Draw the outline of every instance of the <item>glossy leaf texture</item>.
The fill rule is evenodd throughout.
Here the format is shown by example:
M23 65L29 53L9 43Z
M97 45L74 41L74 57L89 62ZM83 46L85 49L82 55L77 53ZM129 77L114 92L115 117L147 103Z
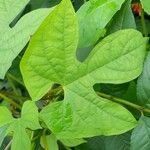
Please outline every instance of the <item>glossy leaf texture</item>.
M108 23L112 18L117 11L121 8L121 6L125 0L91 0L87 2L78 10L78 12L77 13L79 25L79 43L78 47L81 48L88 47L94 45L100 37L103 37L105 33L105 28Z
M99 43L96 46L83 63L76 60L76 50L78 43L78 28L76 15L69 0L63 0L53 11L42 24L33 37L25 54L21 62L21 71L27 88L33 100L38 100L47 93L53 83L58 83L62 85L64 92L64 100L50 104L42 110L40 114L41 118L52 132L56 135L58 139L65 138L78 138L89 137L97 135L107 135L120 134L129 130L135 127L136 121L130 112L120 105L103 98L98 97L93 88L94 83L110 83L117 84L127 82L136 78L141 73L144 59L147 42L147 38L143 38L140 32L131 29L129 30L122 30L114 33L105 38Z
M6 107L2 106L0 108L0 113L4 115L1 115L0 118L0 130L1 136L0 140L1 144L4 138L8 133L13 132L13 136L12 145L11 149L14 150L18 150L22 149L25 150L29 150L31 147L31 141L26 131L26 128L31 128L29 129L35 130L41 128L39 124L38 117L38 111L36 105L31 101L26 101L23 106L21 114L21 118L17 119L13 118L10 112Z
M150 85L149 87L150 83L150 68L149 70L150 66L150 54L149 52L145 61L143 71L137 82L137 97L139 102L144 105L150 107Z
M16 26L10 27L12 22L25 7L29 0L15 0L15 2L12 0L0 0L0 46L1 44L0 49L0 78L3 79L7 71L10 67L13 61L25 46L28 42L30 38L30 36L32 36L39 26L44 19L49 13L52 10L50 9L39 9L31 12L25 15L14 25Z
M142 116L139 121L138 124L138 126L133 130L131 138L131 150L149 150L150 146L150 118L146 117L147 116Z
M149 0L140 0L143 8L145 12L147 12L150 16L150 7Z

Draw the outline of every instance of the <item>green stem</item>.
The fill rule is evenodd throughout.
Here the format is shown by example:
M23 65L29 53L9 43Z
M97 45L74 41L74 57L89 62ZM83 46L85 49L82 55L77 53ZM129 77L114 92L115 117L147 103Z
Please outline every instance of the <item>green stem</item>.
M11 99L2 93L0 93L0 97L2 98L7 102L11 104L17 108L21 110L21 106Z
M142 5L141 7L141 20L143 31L144 36L147 37L148 37L148 33L146 23L145 24L144 12L142 8Z
M136 109L141 112L145 112L150 113L150 109L146 108L145 108L142 106L135 104L123 99L119 98L109 95L99 92L96 93L99 95L99 96L107 99L115 102L129 106Z
M13 90L16 95L18 95L17 89L16 88L14 84L13 83L13 82L7 74L7 78L9 83Z
M86 3L86 0L84 0L84 3Z
M21 85L24 86L24 83L11 74L9 73L7 73L7 76Z
M8 82L12 88L14 92L15 96L15 98L17 98L17 102L18 100L20 104L23 104L22 100L19 98L17 97L19 96L20 96L12 80L8 74L6 76L8 80Z

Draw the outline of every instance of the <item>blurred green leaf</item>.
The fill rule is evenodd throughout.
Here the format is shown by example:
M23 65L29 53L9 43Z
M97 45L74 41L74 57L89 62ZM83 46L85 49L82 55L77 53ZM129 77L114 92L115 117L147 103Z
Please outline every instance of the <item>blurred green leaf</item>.
M126 0L124 4L122 6L120 10L116 13L112 19L111 23L109 25L107 33L108 34L115 32L118 30L131 28L136 29L136 25L135 21L131 8L131 0Z
M141 116L140 121L139 119L137 127L133 130L131 138L131 150L149 150L150 148L150 118L143 116Z
M48 135L45 135L41 136L40 143L42 147L46 150L59 150L56 137L52 134Z
M103 136L91 138L87 140L87 143L81 145L75 148L75 150L130 150L130 133L123 133L125 134L115 136L105 137Z
M140 0L143 8L145 12L147 12L150 16L150 1L148 0Z
M74 147L87 142L85 141L87 140L81 139L59 139L63 144L69 147Z
M139 78L137 82L137 96L138 100L141 104L146 106L147 104L147 106L150 105L150 52L149 52L145 61L144 65L143 72Z

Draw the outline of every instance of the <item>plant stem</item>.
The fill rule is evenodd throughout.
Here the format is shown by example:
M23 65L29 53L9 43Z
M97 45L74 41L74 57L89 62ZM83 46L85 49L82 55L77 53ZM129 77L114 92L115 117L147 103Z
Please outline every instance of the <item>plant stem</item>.
M84 3L86 3L86 0L84 0Z
M6 75L8 80L8 82L12 88L15 94L18 95L17 89L16 88L14 84L13 83L13 82L8 75Z
M148 37L148 33L146 25L144 16L144 12L142 8L142 5L141 7L141 20L143 31L144 36L147 37Z
M21 109L21 106L11 99L2 93L0 91L0 97L4 99L6 101L14 106L19 109Z
M11 74L9 73L7 73L8 78L9 77L21 85L24 86L24 83Z
M136 109L141 112L145 112L150 113L150 109L146 108L145 108L142 106L135 104L123 99L119 98L109 95L99 92L96 93L99 95L99 96L107 99L115 102L129 106Z
M6 76L8 80L8 82L12 88L14 92L15 96L21 105L22 104L23 104L22 100L19 98L16 97L20 96L16 88L14 83L10 77L9 75L8 77L8 73Z

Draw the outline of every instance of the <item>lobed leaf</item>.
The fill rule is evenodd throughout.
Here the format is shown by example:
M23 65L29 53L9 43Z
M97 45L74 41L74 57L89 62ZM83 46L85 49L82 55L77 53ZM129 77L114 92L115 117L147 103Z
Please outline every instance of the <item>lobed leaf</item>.
M30 150L31 148L31 141L28 135L24 126L24 123L20 120L22 119L17 119L11 126L10 128L12 129L13 133L12 147L10 148L13 150L19 150L21 149L26 150Z
M136 121L130 112L120 105L103 98L98 97L93 88L94 83L110 83L117 84L127 82L136 78L141 72L146 51L147 38L143 38L141 33L133 29L123 30L114 33L104 38L101 42L97 44L86 60L82 63L78 61L75 56L78 40L77 19L72 6L69 0L63 0L54 10L41 25L39 29L33 37L25 54L21 62L21 71L27 88L33 100L38 100L47 93L53 83L58 83L63 86L64 94L64 100L50 104L43 109L40 114L41 117L51 131L56 135L58 139L65 138L69 138L73 139L77 138L89 137L99 135L111 135L123 133L135 127ZM48 115L50 119L46 119Z
M26 128L31 128L29 129L35 130L41 128L39 124L38 117L38 111L36 106L34 102L30 101L26 101L23 105L22 111L21 114L21 118L16 119L12 117L10 111L5 107L0 107L0 113L4 115L1 115L0 118L0 131L1 135L0 140L0 146L4 138L8 133L13 132L12 150L21 150L19 149L29 150L31 147L31 141L26 131Z
M35 130L41 128L39 122L38 117L39 113L38 115L38 109L34 102L30 101L26 101L23 106L22 109L21 116L21 120L25 127L27 128L27 127L33 130Z
M71 81L73 75L76 71L76 64L80 63L75 59L75 52L77 45L78 41L78 37L77 20L72 6L70 7L68 0L67 0L60 4L59 4L51 14L47 18L42 24L39 29L32 38L28 48L21 62L21 71L23 75L23 78L27 88L30 92L31 97L35 100L37 100L43 96L50 88L53 82L54 81L58 83L62 83L66 82L66 78L64 75L66 74ZM29 81L29 77L31 80L32 75L32 82ZM51 80L48 78L54 78ZM49 49L54 49L52 50Z

